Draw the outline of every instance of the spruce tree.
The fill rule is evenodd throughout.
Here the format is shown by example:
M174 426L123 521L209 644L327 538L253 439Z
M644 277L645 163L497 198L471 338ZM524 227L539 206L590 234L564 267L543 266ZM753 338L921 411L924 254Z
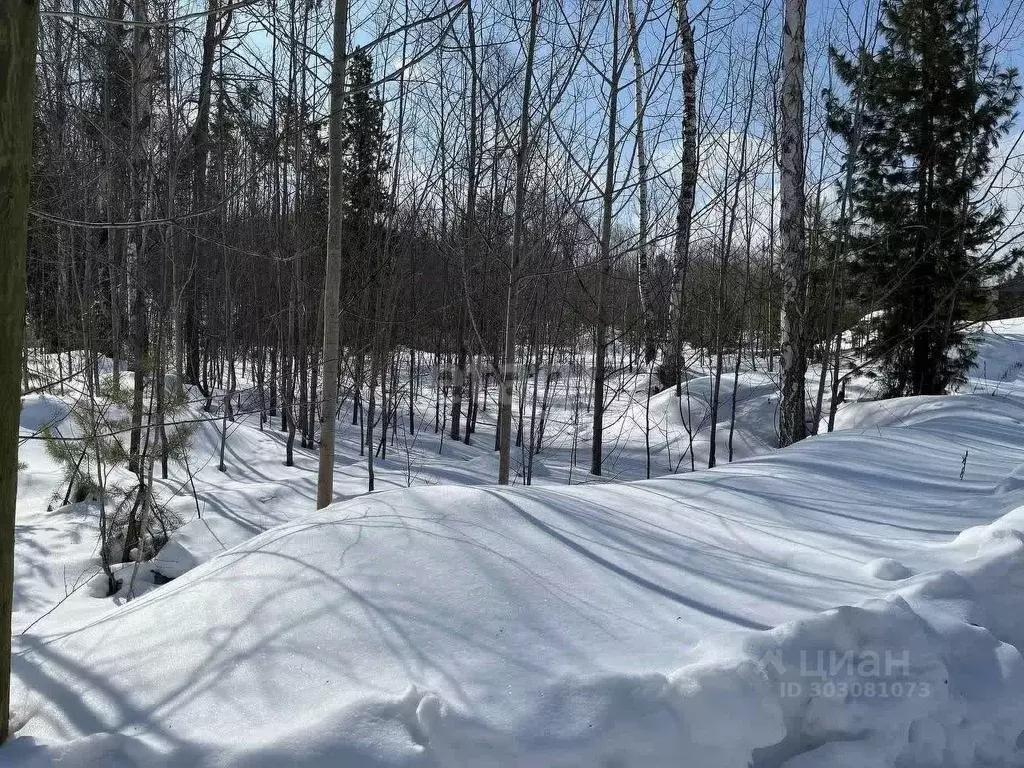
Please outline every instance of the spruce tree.
M836 71L851 93L845 105L834 93L827 93L832 128L851 142L854 130L853 103L859 103L862 121L854 165L851 198L855 224L851 239L852 273L866 308L875 310L870 338L862 352L879 363L885 396L939 394L963 380L974 358L967 329L986 293L986 283L1006 270L1015 254L994 255L989 246L1005 224L1002 206L984 199L984 189L993 164L993 152L1011 124L1020 92L1017 70L999 67L982 35L977 0L883 0L879 25L881 45L874 54L862 49L854 58L832 52Z
M344 195L346 240L361 252L368 248L376 234L374 230L381 224L387 198L384 181L388 168L388 138L383 129L383 101L374 90L372 57L365 49L357 48L352 54L348 63L348 85L343 116L342 148L343 154L342 166Z

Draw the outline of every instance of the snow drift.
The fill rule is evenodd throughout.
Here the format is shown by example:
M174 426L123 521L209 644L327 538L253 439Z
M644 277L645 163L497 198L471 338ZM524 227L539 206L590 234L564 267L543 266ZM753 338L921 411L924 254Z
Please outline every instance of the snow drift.
M855 405L840 412L843 431L814 438L787 450L705 472L639 483L517 489L436 487L391 491L353 499L276 527L203 562L171 583L102 615L75 622L47 621L16 639L14 699L17 737L0 752L0 763L34 766L180 766L511 767L768 768L1022 765L1024 756L1024 406L1014 393L1000 392Z

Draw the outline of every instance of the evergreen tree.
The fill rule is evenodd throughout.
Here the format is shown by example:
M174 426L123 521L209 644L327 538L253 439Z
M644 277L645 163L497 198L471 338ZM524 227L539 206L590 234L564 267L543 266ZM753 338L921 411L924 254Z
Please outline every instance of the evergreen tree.
M357 48L351 56L348 65L348 83L343 120L343 137L342 142L346 239L359 251L368 248L375 235L373 230L381 224L387 199L384 182L388 167L388 138L383 129L383 101L373 88L373 72L372 57L365 49Z
M833 129L850 141L854 130L853 103L859 101L861 129L850 191L855 224L851 240L853 257L852 272L868 308L882 310L874 315L872 334L863 351L880 364L886 396L937 394L962 381L974 358L966 328L974 310L985 300L985 282L1005 271L1014 254L997 258L983 252L1004 225L1004 210L981 194L1000 137L1008 130L1020 92L1017 70L999 68L982 34L977 0L883 0L879 28L883 44L875 54L862 49L853 59L832 51L837 73L851 93L849 104L841 103L834 92L826 94Z
M111 594L117 591L118 585L110 566L116 561L129 562L134 559L133 550L141 549L142 559L150 558L167 541L167 533L182 523L176 514L164 505L146 473L141 467L132 470L132 453L124 438L131 428L130 414L134 395L134 388L119 386L111 379L100 394L100 399L82 398L71 406L69 417L74 437L69 438L50 426L43 429L46 451L63 472L63 482L52 497L55 502L61 498L60 487L67 487L60 505L94 499L100 502L100 556ZM163 416L172 425L161 433L153 425L145 428L144 452L151 462L164 458L187 467L190 445L198 423L186 418L188 401L185 390L165 392ZM147 375L144 396L147 402L153 402L155 381L153 375Z
M362 406L361 393L364 382L373 385L373 360L369 377L364 369L364 354L372 352L382 316L383 287L387 286L384 226L389 198L385 186L390 151L383 125L384 111L382 99L373 84L373 57L364 49L356 48L350 56L347 66L347 82L342 113L340 178L344 258L346 278L343 282L343 303L348 310L349 329L345 337L355 355L353 367L355 406L352 411L354 421Z

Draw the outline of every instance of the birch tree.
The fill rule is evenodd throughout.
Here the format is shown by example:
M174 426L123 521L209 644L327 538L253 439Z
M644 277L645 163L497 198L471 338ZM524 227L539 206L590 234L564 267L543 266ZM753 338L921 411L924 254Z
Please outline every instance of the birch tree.
M687 8L687 0L678 0L677 17L677 30L683 61L682 85L683 95L683 144L681 178L672 269L672 284L670 289L669 338L668 354L662 369L662 380L664 385L675 384L677 398L682 396L683 360L683 317L686 279L689 262L692 223L698 173L697 138L697 78L698 72L693 31Z
M804 110L803 97L805 42L806 0L786 0L783 33L783 73L780 103L780 231L783 290L781 319L780 422L780 444L785 447L806 437L805 398L806 353L803 339L807 276L807 262L805 232L805 201Z

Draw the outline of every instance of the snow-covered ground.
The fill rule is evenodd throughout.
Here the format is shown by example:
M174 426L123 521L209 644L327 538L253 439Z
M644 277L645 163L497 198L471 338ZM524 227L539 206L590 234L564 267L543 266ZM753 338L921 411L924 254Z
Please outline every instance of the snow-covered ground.
M283 436L244 419L231 426L226 474L216 470L218 423L203 424L194 452L195 494L173 475L162 490L185 522L151 566L178 578L131 601L97 596L96 509L87 503L46 511L60 475L36 439L23 442L16 549L14 740L0 751L0 764L83 766L438 766L771 768L1024 765L1024 520L1024 319L986 327L975 377L959 396L843 404L835 431L774 452L776 396L769 373L744 371L737 397L736 463L633 483L586 482L587 424L571 417L575 392L563 382L547 446L537 458L533 487L494 487L493 422L484 419L471 447L439 439L428 407L415 434L402 431L377 470L377 493L365 496L366 464L358 455L358 431L343 421L339 445L339 504L313 513L315 455L296 448L296 467L283 467ZM621 381L608 432L613 477L643 477L646 461L644 426L651 430L653 476L690 464L679 403L670 391L647 401L640 375ZM67 398L42 394L25 399L23 436L63 418ZM690 416L706 406L708 378L690 380ZM727 460L728 394L718 434L719 461ZM694 439L697 466L707 461L707 424Z

